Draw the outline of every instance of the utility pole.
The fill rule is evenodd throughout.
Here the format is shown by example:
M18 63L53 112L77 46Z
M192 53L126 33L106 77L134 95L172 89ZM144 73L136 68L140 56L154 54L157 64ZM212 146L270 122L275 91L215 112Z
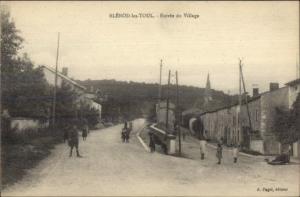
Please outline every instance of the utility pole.
M240 66L239 64L240 70L240 74L242 82L243 88L245 94L245 98L247 113L249 122L250 132L252 131L252 124L249 110L248 101L246 93L245 83L242 69L242 64L240 59ZM249 135L249 132L248 133Z
M58 65L59 49L60 33L58 33L57 48L56 59L55 74L54 90L53 100L53 104L52 119L52 126L54 129L56 118L56 100L57 84L57 79Z
M177 128L179 144L179 155L181 155L181 134L180 121L180 117L179 102L179 92L178 77L178 73L176 70L176 101L177 121L176 119L177 125L176 123Z
M236 118L236 122L238 125L238 129L237 133L238 131L237 135L239 136L242 129L240 119L241 115L242 103L242 95L241 82L242 84L241 79L241 59L239 59L239 91L238 106L238 112ZM235 139L235 142L236 140L238 144L240 139L238 137L238 140Z
M298 62L298 58L296 61L296 79L300 78L300 67Z
M161 88L162 74L162 60L161 58L160 67L160 71L159 82L158 97L158 113L160 109L161 95Z
M239 106L241 110L242 100L242 93L241 82L242 84L241 79L241 58L239 61Z
M170 82L171 72L169 69L168 79L167 94L166 109L166 133L170 132L168 130L168 122L169 116L168 118L169 114L169 94Z

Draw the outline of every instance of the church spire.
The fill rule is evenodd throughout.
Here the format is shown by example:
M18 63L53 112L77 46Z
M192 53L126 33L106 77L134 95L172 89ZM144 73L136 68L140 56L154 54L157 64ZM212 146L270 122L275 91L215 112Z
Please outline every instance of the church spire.
M210 77L209 72L207 76L206 86L204 94L204 101L206 105L209 101L213 100L212 99L211 94L211 88Z
M210 79L209 72L207 76L206 89L210 89L211 87L210 83Z

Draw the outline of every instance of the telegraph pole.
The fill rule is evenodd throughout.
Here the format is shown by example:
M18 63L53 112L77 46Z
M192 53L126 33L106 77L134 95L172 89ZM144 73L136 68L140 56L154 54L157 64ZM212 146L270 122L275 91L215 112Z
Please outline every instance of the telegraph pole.
M296 79L300 78L300 67L297 59L296 61Z
M181 155L181 134L180 121L180 117L179 102L179 92L178 77L178 73L176 70L176 101L177 117L177 121L176 119L177 125L178 138L179 142L178 140L179 144L179 155Z
M160 109L161 95L161 87L162 73L162 60L161 58L160 65L160 71L159 82L158 97L158 113Z
M54 129L56 118L56 100L57 84L57 79L58 65L59 49L60 33L58 33L57 48L56 59L55 74L54 90L53 100L53 104L52 119L52 126Z
M243 87L243 88L245 95L245 99L247 111L248 118L249 122L250 132L252 131L252 124L249 110L248 101L246 93L245 83L242 69L242 64L240 59L240 66L239 64L240 70L240 74Z
M168 114L169 112L169 93L170 89L169 91L170 86L170 82L171 72L169 69L168 79L167 94L166 109L166 131L168 134L168 122L169 116L168 118L169 114Z

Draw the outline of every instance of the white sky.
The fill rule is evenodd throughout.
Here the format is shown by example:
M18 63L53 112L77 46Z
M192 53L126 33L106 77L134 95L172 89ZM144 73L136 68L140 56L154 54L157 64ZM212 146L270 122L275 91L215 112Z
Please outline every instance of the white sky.
M59 67L65 66L69 67L69 75L77 79L111 79L144 82L158 82L160 58L164 60L163 77L163 82L167 83L167 69L179 71L179 83L201 87L205 86L207 73L210 73L212 88L225 91L237 92L238 84L238 57L243 58L244 66L244 73L248 89L252 88L252 84L258 84L261 92L267 90L269 82L279 82L281 86L296 77L296 63L299 52L299 1L289 2L276 1L270 2L171 2L134 2L6 2L10 8L12 17L25 40L23 51L28 53L31 58L36 64L55 65L57 38L57 32L60 32L61 36ZM199 19L164 19L157 17L153 19L137 19L127 18L115 19L109 18L109 13L153 13L156 17L161 13L187 13L199 14Z

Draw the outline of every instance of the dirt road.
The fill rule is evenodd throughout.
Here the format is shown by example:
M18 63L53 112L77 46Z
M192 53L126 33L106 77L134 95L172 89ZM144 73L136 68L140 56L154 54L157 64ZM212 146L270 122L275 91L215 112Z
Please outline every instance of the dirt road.
M84 156L81 158L73 157L69 158L69 150L67 145L63 144L56 146L51 155L40 163L37 167L29 171L27 176L19 182L3 191L1 195L18 196L62 196L66 195L71 196L78 196L125 195L129 196L140 195L195 195L199 196L204 195L248 195L279 195L283 196L298 194L299 190L294 181L299 181L298 176L299 171L292 173L298 166L293 166L286 168L282 167L274 171L265 171L269 167L262 163L253 163L253 168L241 163L236 166L228 165L217 165L212 162L207 163L192 159L186 159L163 155L158 153L153 154L146 152L133 133L143 127L144 121L141 119L134 122L134 131L131 136L131 140L129 144L122 143L120 137L121 125L116 126L101 130L91 132L86 141L80 140L80 153ZM288 188L288 191L257 191L258 189L269 188L277 189L276 187ZM270 179L270 177L279 177L278 180ZM267 173L279 173L276 175L272 174L268 177Z

